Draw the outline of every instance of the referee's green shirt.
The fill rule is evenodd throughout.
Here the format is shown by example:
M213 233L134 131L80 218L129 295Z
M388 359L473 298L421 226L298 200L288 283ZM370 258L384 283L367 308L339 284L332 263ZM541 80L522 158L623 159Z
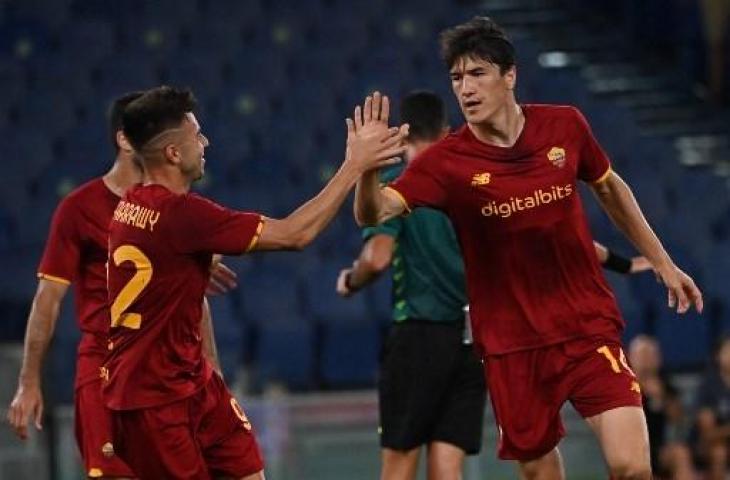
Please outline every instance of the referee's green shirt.
M438 322L451 322L460 321L463 317L462 307L467 304L464 266L456 235L449 219L442 212L429 208L416 208L406 217L397 217L378 226L363 229L363 238L366 240L377 234L385 234L395 238L395 247L391 264L393 283L393 321L400 322L410 318ZM402 164L384 170L380 176L382 183L390 183L402 173L404 167Z

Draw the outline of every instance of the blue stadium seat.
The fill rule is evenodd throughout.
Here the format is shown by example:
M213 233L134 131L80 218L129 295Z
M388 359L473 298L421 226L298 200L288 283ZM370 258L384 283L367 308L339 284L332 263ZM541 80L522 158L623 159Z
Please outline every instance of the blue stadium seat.
M257 335L258 340L256 346L257 352L255 360L257 383L262 387L269 383L281 382L291 389L312 388L314 381L315 370L314 333L313 326L305 322L292 323L270 322L264 322L258 326Z
M331 387L371 387L375 382L377 370L380 341L380 327L378 322L373 319L326 323L323 327L320 363L321 367L320 374L325 385Z
M61 54L66 58L71 59L75 62L83 64L92 64L110 56L114 53L115 45L115 27L113 23L102 20L90 20L80 21L76 20L71 28L66 29L60 37Z
M700 367L708 360L711 350L710 325L706 315L698 315L693 311L683 315L679 315L665 307L660 313L656 323L657 335L664 355L664 362L667 369L688 369Z
M244 341L244 325L234 309L232 297L233 292L222 296L214 297L209 298L209 302L215 335L217 348L222 369L225 377L232 378L242 363L245 354L244 349L246 344Z
M206 57L185 55L168 57L166 83L174 85L191 87L196 92L218 92L222 86L223 78L223 65L214 57Z
M129 54L120 55L105 59L98 67L98 77L95 90L97 94L107 96L115 96L131 91L147 89L159 85L160 81L159 69L157 64L146 57Z
M73 128L77 122L77 115L75 102L69 96L57 91L38 91L24 101L22 108L18 110L18 126L27 131L33 131L40 137L45 137L47 142Z

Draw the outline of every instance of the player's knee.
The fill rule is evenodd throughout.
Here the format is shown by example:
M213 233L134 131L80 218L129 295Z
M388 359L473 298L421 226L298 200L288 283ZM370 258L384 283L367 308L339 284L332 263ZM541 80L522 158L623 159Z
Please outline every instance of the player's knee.
M611 476L612 480L652 480L652 473L650 463L645 461L641 461L637 459L628 459L617 462L610 466Z

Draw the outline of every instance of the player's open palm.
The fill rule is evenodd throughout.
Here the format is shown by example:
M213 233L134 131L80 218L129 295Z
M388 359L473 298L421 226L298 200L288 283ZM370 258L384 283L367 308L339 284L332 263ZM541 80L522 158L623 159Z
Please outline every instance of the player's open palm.
M702 294L692 278L675 265L670 265L669 267L657 270L657 274L659 278L668 290L668 306L671 308L676 308L677 313L686 313L693 304L698 313L701 313L703 309L703 299Z
M7 415L8 421L18 437L24 440L28 438L27 424L33 419L35 426L38 430L42 430L43 399L40 387L36 386L24 386L20 385L12 401Z
M408 133L408 126L388 128L389 108L389 101L387 96L382 96L378 91L367 97L363 106L356 106L352 119L346 119L348 129L347 144L347 160L353 162L362 172L375 168L379 168L400 161L397 157L403 153L405 149L404 141Z

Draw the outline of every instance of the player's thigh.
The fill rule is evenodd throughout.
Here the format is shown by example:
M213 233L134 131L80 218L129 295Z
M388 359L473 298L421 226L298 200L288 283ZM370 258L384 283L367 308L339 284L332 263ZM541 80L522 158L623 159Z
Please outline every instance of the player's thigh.
M435 425L429 442L443 442L457 447L470 455L479 453L482 443L485 407L487 394L484 376L484 366L471 347L459 345L461 361L455 364L450 375L451 380L435 418Z
M428 448L427 465L427 478L430 480L460 480L462 477L462 471L464 459L466 455L465 451L461 448L453 444L437 441L429 444Z
M189 398L171 404L153 408L119 412L114 412L115 426L115 450L119 455L132 469L140 479L177 478L191 480L207 480L211 478L201 451L194 438L189 415Z
M560 389L557 380L560 376L564 366L558 347L547 347L497 356L488 356L485 360L486 379L490 397L499 433L498 446L498 457L504 460L530 461L544 456L557 446L558 442L566 433L560 417L560 409L566 398Z
M191 407L191 414L195 427L195 439L200 447L207 466L213 478L246 478L263 474L263 457L252 426L243 409L232 395L219 376L215 373L199 398Z
M387 448L381 449L381 480L414 480L416 476L421 447L418 447L407 450L398 450Z
M131 470L118 456L113 454L113 433L111 413L105 406L102 399L100 382L91 382L77 388L75 394L75 434L84 465L87 477L92 478L133 478L134 476Z
M521 480L565 480L565 473L562 458L557 447L539 458L528 461L518 463L519 471L519 476Z
M648 432L644 413L642 408L637 406L627 406L612 409L585 419L595 434L602 449L605 460L612 471L641 473L650 471L650 456Z

